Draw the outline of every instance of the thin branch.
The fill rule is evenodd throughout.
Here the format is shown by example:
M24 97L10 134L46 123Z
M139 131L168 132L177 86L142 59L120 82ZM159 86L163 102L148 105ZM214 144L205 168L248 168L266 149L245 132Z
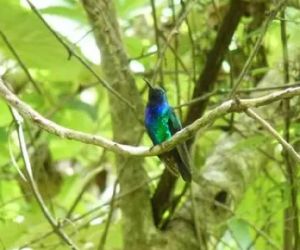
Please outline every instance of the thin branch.
M169 209L164 211L168 211L168 215L163 221L161 224L160 228L163 230L165 230L167 227L169 223L173 217L177 208L179 205L182 198L183 198L190 186L189 183L185 183L185 184L180 194L176 195L173 199L171 203L171 205ZM161 182L162 181L158 182L161 183ZM156 201L159 202L159 201L160 200Z
M270 223L271 215L269 215L266 220L266 221L262 226L261 228L256 228L258 229L257 231L255 227L256 232L255 236L246 249L246 250L250 250L254 248L257 241L261 235L261 232L264 232L265 228L267 228L267 227ZM266 241L270 244L270 243L267 239Z
M86 69L92 73L92 74L102 85L105 88L112 94L125 104L134 112L136 111L136 110L133 104L132 104L118 93L117 91L110 86L108 82L107 82L98 75L89 64L82 59L75 51L71 49L69 45L57 34L45 20L34 5L32 4L30 0L26 0L32 10L42 22L45 26L54 36L62 45L67 51L69 55L69 57L74 56Z
M161 48L159 39L160 33L160 29L159 31L157 16L156 11L155 0L150 0L151 7L152 11L152 17L154 25L155 36L155 40L157 48L157 59L158 61L161 55ZM163 85L164 80L163 67L161 67L159 69L160 81Z
M169 222L167 218L164 222L163 220L163 216L166 211L167 211L171 204L172 197L174 194L175 188L178 178L166 171L163 171L163 172L157 185L153 195L151 199L151 202L153 214L153 220L156 227L161 229ZM170 209L168 212L169 216L171 214ZM172 205L171 208L172 210Z
M196 1L194 0L188 0L185 6L180 13L176 23L173 28L169 33L166 39L165 45L161 47L160 52L160 56L157 61L154 68L154 72L153 76L151 80L153 82L155 82L158 72L161 67L161 66L164 56L165 53L175 34L176 35L177 34L179 29L181 25L184 21L189 13L192 9L192 7Z
M181 71L179 68L177 70L175 66L174 72L173 70L171 73L172 75L181 74L185 74L189 77L188 78L192 80L192 76L187 67L184 63L181 57L178 52L178 47L177 49L175 45L173 48L172 44L171 44L167 41L167 37L164 36L164 34L161 34L162 39L166 42L166 44L171 51L174 56L174 58L175 62L179 63L182 69ZM162 72L165 74L166 74L166 71ZM175 40L174 42L179 39L173 39ZM177 35L176 36L177 38Z
M108 215L103 233L101 237L100 242L98 246L98 250L104 250L107 237L109 228L110 226L113 213L114 209L115 201L117 190L117 186L119 182L119 180L121 176L122 175L129 158L127 158L123 163L118 174L118 176L116 180L115 181L113 188L113 193L110 202L110 209Z
M247 94L261 92L265 92L269 91L274 90L286 89L290 87L296 87L300 86L300 82L293 82L295 83L281 85L281 86L264 87L258 88L260 87L254 88L243 89L237 90L236 94ZM232 89L220 89L205 94L197 98L195 98L189 101L173 107L175 109L177 109L183 107L187 107L194 104L210 98L210 97L219 95L223 95L232 91Z
M179 81L179 62L178 58L180 58L178 55L178 46L179 48L178 34L176 34L174 40L174 62L175 78L176 96L177 101L177 105L180 105L181 97L181 87ZM172 10L172 20L174 24L176 21L176 9L175 5L174 0L171 0L170 6L169 6ZM181 121L183 116L181 108L179 109L179 115Z
M197 68L196 59L196 45L194 40L191 26L188 18L185 19L185 20L188 30L188 34L190 42L192 63L193 74L192 77L192 81L195 85L196 81ZM183 1L181 1L182 8L184 9L185 7L185 5ZM191 87L190 89L191 83L189 86L189 91L188 91L190 94ZM188 96L190 96L189 94Z
M27 67L18 54L8 39L4 33L0 30L0 34L4 42L8 48L14 56L18 63L25 73L32 84L33 86L40 95L42 92L39 87L37 83L33 78L30 73Z
M115 197L116 202L117 201L121 200L128 195L130 195L134 192L153 181L157 180L159 177L160 176L156 176L144 182L139 185L136 186L126 192L122 193ZM81 215L71 220L73 223L81 220L89 215L90 215L102 208L109 205L111 201L110 199L109 201L105 202L102 204L93 208L84 214ZM37 243L42 240L50 236L51 236L54 231L53 230L47 232L38 238L32 240L28 243L20 247L20 249L30 246ZM64 221L58 226L63 227L65 227L69 224Z
M224 17L217 34L216 38L212 47L207 55L206 62L200 74L197 79L193 93L192 98L196 98L213 90L216 83L216 81L223 59L227 51L233 36L244 13L244 4L242 0L231 0L229 4L229 9ZM188 110L184 124L190 124L203 115L208 103L208 99L205 99L200 102L196 104L191 105ZM192 142L188 142L189 145Z
M287 176L287 180L290 186L290 198L291 204L284 211L284 236L283 243L284 249L291 249L298 250L300 242L299 241L299 216L298 218L299 210L297 200L298 193L297 190L297 185L296 174L294 163L290 158L289 154L285 152L284 157L286 168ZM283 9L280 16L283 20L280 21L281 27L281 39L283 56L284 74L284 79L287 84L290 80L289 70L289 66L288 43L285 18L285 9ZM290 125L291 121L290 114L290 100L286 98L283 102L282 108L284 113L284 136L285 140L289 143L290 139ZM288 220L286 219L293 216L293 220ZM292 229L293 233L290 232ZM294 241L294 246L292 245Z
M290 144L273 128L267 121L262 118L255 112L252 109L248 108L250 109L246 109L245 112L248 116L252 118L262 125L262 127L266 129L282 146L297 162L300 162L300 156Z
M195 230L196 238L198 242L198 249L200 250L207 249L207 245L205 239L202 237L203 233L203 225L200 225L200 221L197 219L199 218L197 206L195 195L193 188L193 185L190 185L190 193L192 208L193 222Z
M100 164L100 167L97 168L90 172L87 176L83 181L82 187L80 192L79 192L72 205L68 211L65 217L67 219L71 218L71 216L73 212L74 211L86 190L89 186L91 182L91 181L99 172L103 170L103 168Z
M73 43L73 45L74 47L82 41L91 33L94 31L94 27L90 27L92 28L90 29L86 32L84 32L86 33L82 35L78 40Z
M103 218L103 222L105 221L104 216L105 218L106 214L104 211L101 211L100 213L96 215L91 218L90 218L86 221L80 225L77 226L75 231L74 229L69 235L72 236L76 235L81 230L91 226L91 222L98 219ZM56 243L53 244L53 243L47 245L43 242L36 246L36 249L43 249L52 250L61 249L61 245L60 242Z
M192 105L202 101L205 100L209 99L211 96L220 95L223 93L223 90L219 91L215 91L207 93L197 98L195 98L191 100L186 102L179 105L174 106L173 108L175 109L179 109L183 107L188 107Z
M8 148L10 159L10 161L9 162L14 166L18 173L21 178L26 182L27 180L23 173L22 172L18 164L18 158L21 158L21 155L17 157L15 157L13 151L12 146L12 142L11 137L13 127L13 123L10 124L8 131Z
M239 215L229 206L219 202L215 201L214 200L214 205L217 207L221 208L228 212L229 215L230 213L230 216L235 218L241 220L246 223L251 227L263 238L273 247L273 249L279 250L280 249L269 235L263 231L262 231L257 227L255 223L251 223L249 220L244 218ZM197 200L199 199L200 202L211 202L210 198L204 197L199 197L198 195ZM221 223L216 227L221 227L225 225L229 226L228 225L229 220L225 220L225 221ZM274 221L270 221L270 224L274 223ZM210 235L213 236L214 238L214 235ZM218 240L220 240L219 237Z
M234 96L246 74L247 74L252 64L253 60L258 52L263 42L263 39L266 33L271 22L273 21L277 14L283 6L286 1L287 0L281 0L277 5L270 13L263 25L262 30L259 37L256 42L254 47L243 68L238 78L234 84L230 97L231 98Z
M70 100L74 97L79 94L83 91L91 87L93 87L98 83L89 83L91 84L83 85L79 85L78 89L68 95L64 98L60 99L58 103L45 115L45 117L50 118L63 107L64 107L65 103ZM29 147L32 146L34 140L37 140L41 134L41 133L43 130L39 128L37 131L35 131L32 137L32 140L29 140L28 145L27 143L27 148L31 148ZM11 160L0 166L0 167L4 168L10 165L11 164ZM18 162L21 158L21 153L20 153L15 157L14 157L16 162ZM25 84L21 86L23 87L17 89L15 93L17 94L24 88L26 84ZM12 156L11 159L13 160Z
M277 17L273 20L285 21L286 22L290 22L294 24L298 24L299 26L300 22L292 19L291 20L289 19L284 18L280 17Z
M28 178L29 183L35 198L41 209L45 217L49 223L52 227L54 231L70 248L76 250L80 250L67 235L60 229L59 225L55 220L48 209L44 202L42 197L34 180L32 172L32 169L28 152L27 151L25 137L23 131L23 120L21 116L19 115L18 111L11 107L11 111L14 119L17 126L17 131L20 149L22 154L22 157L24 162L26 174Z
M113 193L110 202L110 207L106 222L104 230L101 236L100 241L98 246L98 250L103 250L105 249L105 245L109 229L111 222L114 209L115 199L117 188L118 181L119 177L115 182L113 188Z
M192 137L198 130L214 123L215 120L222 117L227 114L233 112L241 112L246 110L247 108L263 106L282 99L300 95L300 87L290 88L272 93L261 97L249 99L241 99L237 102L236 100L230 100L223 103L217 107L209 111L201 117L175 134L171 139L153 147L138 146L134 146L118 143L101 136L82 132L64 127L44 117L24 102L22 101L8 89L0 78L0 95L6 102L17 110L26 118L44 130L50 133L66 139L79 141L88 144L99 146L118 154L136 156L154 156L169 151L177 145Z

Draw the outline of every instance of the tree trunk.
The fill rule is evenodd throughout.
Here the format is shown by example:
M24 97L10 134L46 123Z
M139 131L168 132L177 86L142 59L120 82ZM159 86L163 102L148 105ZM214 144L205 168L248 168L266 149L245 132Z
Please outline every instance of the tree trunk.
M128 107L112 94L109 95L110 106L114 140L124 144L136 145L139 141L144 130L140 122L143 115L143 105L133 78L128 67L128 60L124 50L114 7L113 1L97 0L82 0L83 6L88 16L94 30L96 41L101 52L101 64L106 79L118 93L134 105L136 112L132 112ZM117 156L116 161L119 178L121 193L124 193L137 186L141 186L141 188L122 199L120 205L122 212L124 249L133 250L150 249L149 242L151 236L155 231L153 226L150 199L150 193L146 184L143 185L147 179L147 175L142 165L144 161L140 158L133 158L125 159L121 156ZM124 171L120 170L125 167Z

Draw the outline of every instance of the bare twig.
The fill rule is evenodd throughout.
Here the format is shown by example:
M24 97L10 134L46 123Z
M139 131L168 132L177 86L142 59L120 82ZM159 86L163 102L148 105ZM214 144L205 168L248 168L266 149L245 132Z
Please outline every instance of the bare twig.
M119 171L117 179L115 181L113 188L113 193L110 202L110 208L106 222L105 227L103 232L98 246L98 250L104 250L109 228L110 226L113 213L114 209L116 194L117 190L117 186L119 182L120 177L125 169L125 167L128 162L128 159L130 158L127 158L122 165L122 166Z
M23 133L23 120L21 116L19 115L18 111L11 107L11 111L14 119L16 123L20 149L22 154L22 157L24 162L26 174L31 188L35 198L39 205L45 217L49 223L52 227L54 231L66 244L70 246L71 249L77 250L79 249L67 235L60 229L59 225L52 216L50 212L45 204L36 184L33 177L31 164L30 161L29 155L27 151L25 139L25 137Z
M285 151L284 157L286 168L287 176L287 180L290 186L290 200L291 202L289 206L285 208L284 213L284 234L283 245L284 249L292 249L296 250L299 249L299 216L298 218L299 210L297 200L297 174L295 170L295 162L292 161L290 155ZM284 21L285 17L285 9L283 9L280 15L282 19L280 22L281 26L281 39L283 55L284 75L284 79L286 83L290 83L289 68L288 43L287 39L286 22ZM289 143L290 139L290 124L291 120L290 115L290 103L289 99L285 99L282 106L284 114L284 136L285 140ZM293 220L288 220L289 217L293 217Z
M270 23L273 21L277 14L283 6L286 1L287 0L281 0L276 6L270 13L263 26L260 35L257 40L254 47L243 68L238 78L234 84L230 97L231 98L234 96L246 74L247 74L252 64L252 62L254 58L258 52L262 44L263 40L264 37L268 29Z
M37 83L33 78L30 73L27 67L18 54L8 39L4 33L0 30L0 34L4 42L16 59L20 66L23 70L32 84L33 86L40 95L42 92L39 87Z
M22 172L18 164L18 158L21 158L21 154L20 157L15 157L13 153L12 144L11 135L10 137L13 127L13 126L10 126L12 125L14 124L12 122L11 125L10 124L9 129L8 135L9 133L8 142L8 147L10 159L10 161L17 171L20 177L26 182L27 180L23 173Z
M178 45L179 47L178 35L175 35L174 42L174 61L175 79L176 93L177 105L180 105L181 93L181 87L179 81L179 60L177 59L181 58L178 56ZM174 24L176 21L176 10L174 0L172 0L170 4L172 6L170 6L172 10L172 20ZM181 121L183 116L181 108L179 109L179 114Z
M261 235L263 233L264 233L265 228L270 224L271 215L269 215L266 220L266 221L262 226L261 228L256 228L256 226L253 228L257 231L256 232L255 236L248 246L246 250L250 250L254 248L252 247L255 247L255 244ZM267 238L266 241L270 244L269 240Z
M163 230L165 230L168 225L170 221L173 217L175 213L176 209L179 205L181 200L189 188L190 187L190 183L185 183L184 187L183 188L179 194L174 197L172 201L172 205L170 207L168 211L168 215L165 219L164 217L163 223L162 221L161 224L160 228ZM160 200L156 201L159 202L159 201Z
M150 0L151 7L152 11L152 17L154 25L155 37L155 41L157 49L157 59L158 61L161 55L161 47L159 38L160 36L160 31L158 26L158 22L157 18L156 9L155 1L154 0ZM160 79L159 79L162 84L163 84L164 80L163 67L160 67L159 70Z
M281 85L281 86L264 87L258 88L253 88L243 89L237 90L236 94L248 94L252 93L265 92L269 91L274 90L286 89L290 87L296 87L300 86L300 82L293 82L295 83ZM191 100L185 103L183 103L177 106L172 107L176 109L183 107L187 107L201 101L208 99L213 96L222 95L229 93L233 90L230 89L220 89L205 94L197 98Z
M135 112L136 110L134 106L127 100L125 99L103 79L94 71L92 67L79 56L75 51L71 49L69 45L55 32L45 20L36 8L31 2L30 0L26 0L32 10L42 22L45 26L54 36L62 45L67 51L69 55L69 57L74 56L86 69L92 73L92 74L102 85L105 88L112 94L125 104L132 110Z
M263 106L282 99L300 95L300 87L290 88L269 94L261 97L249 99L240 99L238 103L234 100L230 100L223 103L217 107L209 111L203 116L177 133L169 140L163 143L150 148L143 146L132 146L118 143L101 136L89 134L64 127L44 117L21 100L8 89L0 78L0 95L6 102L17 110L26 118L44 130L50 133L66 139L74 140L89 144L96 145L119 154L137 156L154 156L170 150L175 147L179 143L181 143L190 138L200 129L205 127L214 123L215 120L231 112L241 112L246 110L247 108Z
M185 20L188 30L188 34L190 42L192 62L192 69L193 74L192 77L192 81L195 85L196 81L197 68L196 61L196 43L195 43L192 30L188 17ZM190 96L191 88L191 84L189 84L188 92L188 96ZM181 1L182 9L185 9L185 5L184 1Z
M134 187L126 192L122 193L115 197L115 201L120 200L128 195L129 195L146 185L153 181L158 179L160 177L158 176L155 177L150 179L146 181L141 184ZM111 200L110 200L106 202L98 206L97 206L84 214L79 216L76 218L71 221L73 222L80 221L84 218L94 213L105 206L107 206L110 204ZM21 249L36 243L50 236L51 236L54 231L53 230L47 232L41 236L22 246L19 248ZM58 226L62 227L65 227L70 224L63 222Z
M179 63L182 69L181 71L179 68L177 70L175 66L175 68L174 71L170 71L171 75L183 73L186 74L192 81L192 76L188 68L184 63L181 57L178 52L178 48L177 50L175 45L173 48L172 44L171 44L167 41L167 37L164 36L164 34L161 34L162 39L163 39L168 47L171 51L173 53L175 62ZM164 70L163 72L165 75L168 71ZM175 40L179 40L177 39L175 38ZM176 36L177 38L177 35Z
M198 76L192 96L193 99L212 91L216 83L217 78L222 62L227 51L233 36L244 13L244 1L240 0L229 0L229 6L228 10L225 15L218 31L212 47L207 54L205 64L199 76ZM190 106L188 110L184 124L190 124L203 115L208 103L208 99L204 99L198 103ZM188 142L191 146L192 140Z
M117 189L118 179L117 179L114 184L112 197L110 201L110 207L106 222L104 230L101 236L100 241L98 246L98 250L104 250L109 228L110 226L113 213L114 209L115 199Z
M164 47L163 45L160 49L160 56L157 61L154 68L154 72L153 76L151 80L153 82L155 82L157 75L162 63L164 56L165 53L170 44L172 39L173 39L174 35L176 35L181 25L184 21L191 10L195 2L195 0L188 0L185 6L180 13L176 23L173 28L168 35L165 42Z
M193 185L190 185L190 195L192 204L192 208L193 220L195 230L196 238L198 242L198 249L201 250L206 250L207 248L206 242L205 241L202 236L203 234L203 225L200 225L200 221L197 219L199 218L197 204L195 198L194 190L193 189Z
M246 109L245 112L248 116L252 118L258 122L275 138L290 155L298 162L300 162L300 156L290 144L273 128L267 121L262 118L255 112L252 109L248 108L250 109Z
M72 205L68 211L65 217L67 219L71 218L71 216L73 212L77 206L82 196L86 190L89 185L91 181L99 172L103 170L103 167L101 166L97 168L90 172L87 176L83 181L82 187L81 190L75 199Z

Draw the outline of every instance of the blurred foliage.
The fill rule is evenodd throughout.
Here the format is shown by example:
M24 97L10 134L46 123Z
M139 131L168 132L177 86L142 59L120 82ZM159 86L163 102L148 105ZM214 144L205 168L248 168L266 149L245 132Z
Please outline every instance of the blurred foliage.
M32 12L25 1L13 0L0 0L0 28L42 90L42 95L36 92L5 43L0 39L0 72L3 78L9 81L13 88L18 89L22 86L19 96L33 107L46 116L64 126L112 138L109 106L106 92L87 69L68 53L45 26ZM37 127L26 124L26 136L30 153L34 163L35 176L48 206L55 217L63 224L66 231L78 244L83 249L95 249L103 232L109 208L106 203L110 198L116 176L113 155L96 147L62 139L40 131ZM0 101L0 249L66 249L54 233L40 211L30 192L25 192L26 182L20 180L13 159L21 170L23 168L12 118L8 108L4 101ZM250 187L234 217L227 222L227 229L216 249L274 249L273 245L280 247L282 243L282 219L283 210L288 203L288 187L280 166L281 155L277 153L278 163L270 162ZM227 8L227 1L221 0L216 10L211 1L197 2L178 32L178 45L170 44L180 58L179 69L175 71L176 57L170 48L167 49L162 65L164 79L157 80L167 91L170 102L175 106L186 102L191 98L194 82L205 64L205 56L213 43L220 20ZM130 66L142 95L146 101L145 88L142 77L152 77L157 58L153 20L149 1L141 0L117 0L116 6L123 35L123 41L130 60ZM92 32L80 3L74 0L56 0L43 3L33 1L50 24L69 45L76 52L101 75L101 71L93 56L101 57L93 39ZM242 20L230 47L230 54L225 59L218 80L218 88L229 89L232 84L228 67L232 69L233 77L237 76L246 61L255 40L260 33L260 25L250 32L249 27L253 20L251 16ZM257 74L263 75L270 67L275 67L282 56L279 20L274 20L266 35L263 52L266 56L266 62L257 59L242 87L253 87L257 85ZM200 169L208 155L212 153L217 140L225 133L230 132L230 118L218 121L196 141L194 156L195 165ZM171 1L156 1L156 11L161 33L166 37L174 26ZM300 30L300 12L287 8L288 45L293 52L299 48ZM122 246L120 212L116 208L107 240L107 249L118 249ZM84 180L96 167L107 170L107 176L98 179L92 178L70 218L64 219L83 187ZM144 163L150 177L154 177L161 173L163 167L157 158L147 158ZM265 136L261 133L254 137L243 140L235 147L254 149L256 144L264 144ZM294 80L299 79L299 61L291 61ZM227 98L223 95L214 95L209 102L213 107ZM46 147L47 157L35 160L41 146ZM175 1L175 17L182 7L180 1ZM292 126L293 134L298 135L300 131L300 126L296 124ZM150 141L146 136L141 143L150 145ZM180 88L174 83L177 75ZM51 168L51 178L46 176ZM154 180L150 185L153 192ZM187 109L183 107L183 117ZM47 196L47 189L52 194ZM283 130L280 124L278 130Z

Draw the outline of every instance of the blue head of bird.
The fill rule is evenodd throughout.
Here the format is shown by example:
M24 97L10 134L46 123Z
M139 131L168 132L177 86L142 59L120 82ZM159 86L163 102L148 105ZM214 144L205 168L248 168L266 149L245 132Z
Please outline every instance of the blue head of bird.
M162 88L158 87L153 87L146 79L145 81L149 87L148 98L148 105L154 106L159 105L166 103L167 103L167 97L165 92Z

